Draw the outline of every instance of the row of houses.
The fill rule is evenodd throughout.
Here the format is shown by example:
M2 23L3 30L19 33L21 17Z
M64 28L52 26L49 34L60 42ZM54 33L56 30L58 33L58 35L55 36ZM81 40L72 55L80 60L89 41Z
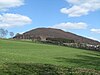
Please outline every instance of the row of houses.
M67 46L76 48L80 48L84 49L93 50L100 51L100 45L95 45L84 43L64 43L64 46Z

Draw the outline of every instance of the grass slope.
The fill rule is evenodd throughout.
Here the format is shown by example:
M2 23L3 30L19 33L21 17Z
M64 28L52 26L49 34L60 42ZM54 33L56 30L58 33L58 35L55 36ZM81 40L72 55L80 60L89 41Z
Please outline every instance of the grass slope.
M27 42L19 41L3 40L0 39L0 68L1 70L4 66L4 63L11 64L17 63L20 64L20 63L27 64L39 63L44 64L50 64L60 66L58 65L65 67L83 68L93 69L98 70L100 70L100 52L92 51L85 50L72 48L64 47L60 46L50 45L35 43Z

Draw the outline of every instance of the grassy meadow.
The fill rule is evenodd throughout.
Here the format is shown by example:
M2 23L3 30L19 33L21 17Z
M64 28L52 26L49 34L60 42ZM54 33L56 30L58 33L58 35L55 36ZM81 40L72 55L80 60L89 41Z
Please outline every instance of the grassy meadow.
M4 40L0 39L0 75L56 75L57 74L34 74L33 73L32 69L33 70L35 71L33 72L37 72L35 68L38 66L39 72L41 67L44 67L45 71L48 71L45 69L48 65L52 65L51 66L49 66L50 73L53 68L53 72L56 66L60 67L55 71L61 71L61 70L65 71L65 67L67 67L69 68L68 71L70 68L79 68L79 71L82 68L84 72L88 71L94 72L97 71L96 74L85 74L88 75L98 75L100 74L99 69L100 71L100 52L86 50L80 49L71 48L67 47L52 45L36 43L33 43L29 41L20 41L8 40ZM58 74L57 75L65 75L65 74ZM67 74L67 75L71 75L73 74ZM44 70L41 70L41 72L44 71ZM74 74L73 75L77 75L78 74ZM35 64L35 67L31 67L34 66ZM39 66L37 64L41 65ZM43 66L41 64L45 65ZM62 67L64 68L59 68ZM75 70L77 69L73 69ZM90 72L86 72L88 73ZM83 73L82 75L84 75ZM47 66L46 65L47 63ZM86 69L88 70L85 70Z

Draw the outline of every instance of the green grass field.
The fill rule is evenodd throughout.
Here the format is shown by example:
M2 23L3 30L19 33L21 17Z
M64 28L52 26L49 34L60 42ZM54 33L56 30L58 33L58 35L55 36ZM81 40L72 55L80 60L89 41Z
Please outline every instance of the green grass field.
M22 41L5 40L1 40L0 38L0 68L1 70L5 67L4 64L15 64L13 63L22 64L33 64L37 63L42 64L49 64L53 65L66 67L81 68L91 69L99 71L100 69L100 52L86 50L80 49L70 48L61 46L51 45L42 44ZM17 75L21 75L23 74L19 74ZM12 75L14 74L9 74ZM4 75L6 75L5 73ZM23 75L25 75L24 73ZM30 75L32 75L31 73Z

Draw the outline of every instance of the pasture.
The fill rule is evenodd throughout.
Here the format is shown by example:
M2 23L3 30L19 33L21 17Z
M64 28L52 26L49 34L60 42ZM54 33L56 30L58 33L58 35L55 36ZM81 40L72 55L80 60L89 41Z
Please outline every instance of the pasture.
M16 73L22 70L22 69L17 66L21 65L24 65L23 67L27 67L27 65L31 65L30 67L32 67L32 63L33 65L36 64L47 64L52 65L65 67L72 68L80 68L92 70L91 72L95 71L99 71L100 69L100 52L86 50L80 49L71 48L62 46L51 45L38 43L33 43L29 41L22 41L6 40L1 40L0 38L0 75L14 75L14 74L16 71ZM25 69L26 74L18 74L19 75L27 75L27 73L28 73ZM28 74L31 75L36 75L34 74ZM27 70L29 71L31 69ZM14 72L14 73L12 73L10 72ZM9 74L6 73L11 73ZM25 64L26 64L26 66L25 66ZM62 73L61 75L63 75ZM7 69L8 68L10 69ZM16 75L18 75L16 74L15 74Z

